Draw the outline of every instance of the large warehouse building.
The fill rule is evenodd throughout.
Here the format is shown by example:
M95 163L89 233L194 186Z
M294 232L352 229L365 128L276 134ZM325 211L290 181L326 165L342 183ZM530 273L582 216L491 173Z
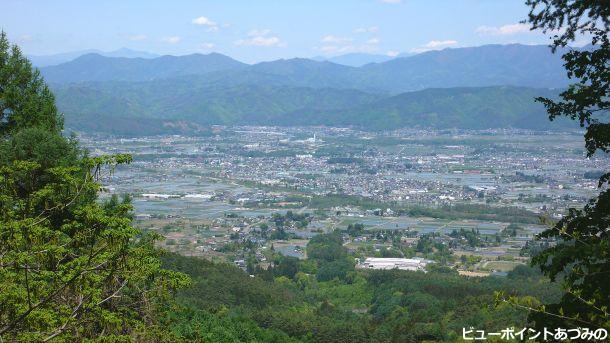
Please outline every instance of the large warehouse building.
M357 265L358 268L367 269L392 270L391 269L409 270L414 271L420 270L425 271L425 267L433 261L431 261L419 258L408 259L406 258L367 258L362 262Z

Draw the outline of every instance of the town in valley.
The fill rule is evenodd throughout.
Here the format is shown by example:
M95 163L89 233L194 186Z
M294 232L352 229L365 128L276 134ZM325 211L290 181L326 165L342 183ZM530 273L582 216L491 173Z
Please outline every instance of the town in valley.
M124 138L106 135L84 135L79 138L92 155L130 153L135 160L127 167L120 167L105 179L104 196L127 194L133 198L137 227L164 235L163 247L181 254L234 263L249 273L273 264L274 253L305 259L308 240L321 233L341 232L345 247L355 257L359 268L424 270L446 266L469 276L504 275L516 266L527 263L529 256L554 242L534 240L534 236L565 215L567 208L582 206L598 192L597 180L609 161L606 156L585 157L580 131L537 131L502 129L483 131L406 129L373 133L349 128L317 127L232 127L214 126L205 134L197 136L168 135Z

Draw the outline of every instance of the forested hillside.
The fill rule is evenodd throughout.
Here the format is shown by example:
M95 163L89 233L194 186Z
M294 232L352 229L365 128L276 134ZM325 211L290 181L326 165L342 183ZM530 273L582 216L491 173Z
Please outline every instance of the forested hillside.
M298 115L287 116L281 125L294 125L294 118L298 118L298 124L304 125L308 123L323 125L353 126L371 129L388 129L404 127L458 128L467 129L511 128L537 129L559 129L568 127L565 120L550 126L544 112L544 107L533 100L536 95L543 94L553 98L557 91L550 90L513 87L484 87L482 88L438 88L400 94L362 105L333 111L319 111L308 109L300 110Z
M128 128L119 123L138 122L131 134L153 134L166 125L166 132L181 128L185 129L208 125L279 125L283 126L304 125L351 126L368 130L374 130L415 126L419 127L481 129L495 128L558 129L567 128L565 121L549 126L542 105L534 102L534 96L542 94L553 97L558 92L551 90L510 87L460 88L431 89L392 96L387 96L355 90L324 89L249 85L215 88L192 78L187 81L179 79L134 83L115 82L64 86L55 88L59 108L63 111L70 128L87 131L126 132ZM176 122L192 124L185 127Z
M307 249L316 256L316 250L329 252L336 248L335 253L301 261L295 258L276 255L276 267L269 270L257 270L253 279L234 266L209 262L172 254L165 258L165 267L186 273L193 279L193 287L178 294L179 305L167 315L165 320L172 334L187 340L207 339L213 341L253 340L282 342L290 340L328 342L362 342L457 341L463 327L475 326L498 331L508 326L525 327L527 313L506 303L494 308L494 292L501 291L517 296L524 303L533 305L558 299L560 292L559 287L546 281L536 272L526 267L519 267L507 277L467 278L459 276L453 271L440 270L427 273L403 271L357 271L349 257L340 252L341 246L334 247L329 235L323 235Z
M185 120L200 124L264 124L286 122L290 124L290 120L285 119L293 112L304 109L320 110L336 110L366 104L382 98L382 96L354 90L301 88L297 87L279 87L249 84L221 88L210 86L193 77L188 80L173 79L136 83L117 82L67 86L55 90L58 102L70 121L75 117L82 116L90 118L97 117L145 118L171 120ZM300 124L297 117L292 123Z

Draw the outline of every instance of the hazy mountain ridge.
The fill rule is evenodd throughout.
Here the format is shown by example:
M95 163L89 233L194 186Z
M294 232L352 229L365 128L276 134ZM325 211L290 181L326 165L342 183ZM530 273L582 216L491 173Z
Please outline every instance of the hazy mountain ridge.
M348 53L340 55L331 57L322 57L320 56L312 58L313 60L320 61L326 61L342 65L354 67L360 67L372 63L381 63L386 62L395 58L396 57L391 56L378 54L356 53Z
M121 48L116 50L105 52L97 49L93 49L46 55L29 55L28 58L34 66L39 68L56 65L69 62L81 56L92 53L107 57L143 58L150 59L160 57L160 55L143 51L134 50L126 48Z
M201 55L197 54L177 57L165 56L154 59L132 59L110 58L92 55L83 56L73 61L56 66L40 69L46 79L53 83L67 83L97 81L142 81L156 79L208 74L210 83L229 85L245 84L249 83L300 87L358 89L371 92L391 92L395 94L428 88L451 87L479 87L505 85L540 88L557 88L567 86L568 80L562 67L561 52L553 54L547 46L512 45L489 45L478 47L449 49L427 52L412 56L396 58L386 62L369 64L357 68L330 62L298 58L247 65L220 54Z
M369 129L383 129L418 125L424 127L494 128L499 127L544 128L548 123L543 107L532 100L538 95L553 96L563 87L569 82L562 68L561 51L553 56L547 46L531 46L512 44L441 50L355 67L301 58L287 59L248 65L219 54L178 56L164 56L152 59L109 58L93 54L82 56L71 62L41 69L57 94L58 106L66 115L68 127L86 130L114 130L136 118L145 133L155 126L164 127L169 122L182 122L173 128L218 124L283 125L323 125L356 126Z
M529 46L517 44L510 45L487 45L479 47L448 49L423 53L409 57L399 58L380 64L369 64L361 68L368 77L362 80L368 84L393 90L413 90L429 88L452 87L480 87L506 85L539 88L559 88L569 84L564 70L561 50L553 55L547 46Z
M139 58L107 57L97 54L86 54L70 62L54 66L46 67L41 69L45 79L52 83L76 83L98 81L142 81L169 78L186 75L199 75L217 71L241 69L247 65L221 54L212 53L206 55L196 54L181 56L163 56L151 59Z

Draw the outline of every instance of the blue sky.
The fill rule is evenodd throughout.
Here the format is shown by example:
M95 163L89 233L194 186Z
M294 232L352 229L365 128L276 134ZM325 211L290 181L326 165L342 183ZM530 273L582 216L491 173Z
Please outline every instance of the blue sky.
M1 0L0 27L29 54L40 55L90 49L109 51L124 47L161 54L179 55L193 53L220 52L246 62L296 57L328 56L357 52L393 55L404 52L418 52L449 47L475 46L494 43L548 44L548 35L529 31L526 25L518 24L529 12L523 0L277 0L178 0L170 1L148 0L106 0L102 1L76 0Z

